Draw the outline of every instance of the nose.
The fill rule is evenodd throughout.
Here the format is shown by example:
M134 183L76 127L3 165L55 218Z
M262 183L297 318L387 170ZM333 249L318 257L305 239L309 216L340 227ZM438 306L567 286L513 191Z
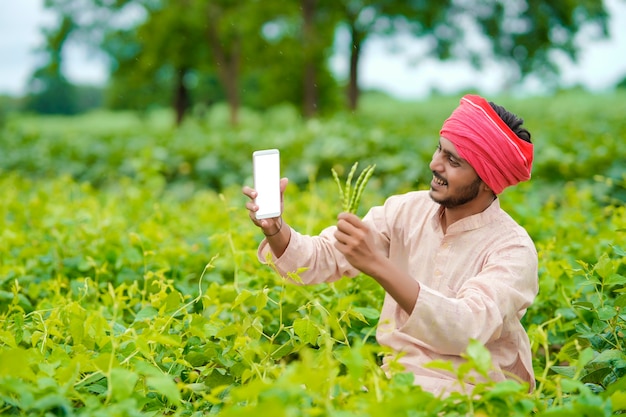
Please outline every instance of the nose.
M429 167L432 171L439 171L441 170L443 166L442 161L442 153L437 150L435 150L435 151L430 162Z

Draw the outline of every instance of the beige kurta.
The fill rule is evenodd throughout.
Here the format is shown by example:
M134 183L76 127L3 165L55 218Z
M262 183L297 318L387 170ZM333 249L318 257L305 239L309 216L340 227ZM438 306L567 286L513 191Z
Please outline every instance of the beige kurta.
M535 385L529 340L520 320L538 292L537 251L527 232L500 208L498 198L483 212L463 219L450 225L444 235L440 222L441 206L432 201L427 191L417 191L389 198L383 206L372 208L363 219L376 235L377 245L399 267L420 282L421 290L412 314L407 314L389 295L385 297L377 330L377 340L381 344L403 353L397 361L415 375L415 383L434 393L445 393L456 389L453 377L444 371L426 368L421 365L434 360L448 360L458 365L470 339L480 340L490 350L495 369L490 377L502 381L511 373L528 382L532 390ZM353 277L359 274L333 246L335 226L326 229L318 236L304 236L292 229L290 242L282 257L272 260L282 275L302 267L309 267L300 276L305 284L335 281L344 276ZM270 246L264 240L259 247L259 260L263 262Z

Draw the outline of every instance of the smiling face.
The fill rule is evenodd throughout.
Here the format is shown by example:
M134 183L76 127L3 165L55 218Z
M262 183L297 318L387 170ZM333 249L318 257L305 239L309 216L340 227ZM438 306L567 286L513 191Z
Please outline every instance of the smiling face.
M433 173L433 178L431 182L430 196L436 202L440 204L447 209L456 208L466 205L469 205L476 200L479 195L484 184L470 164L459 156L453 144L448 140L442 137L430 163L430 168Z

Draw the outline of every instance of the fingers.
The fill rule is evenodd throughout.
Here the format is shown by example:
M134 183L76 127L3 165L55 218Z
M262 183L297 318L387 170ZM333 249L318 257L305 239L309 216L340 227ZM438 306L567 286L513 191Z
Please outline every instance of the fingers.
M363 245L367 246L369 238L369 228L363 223L359 217L351 213L341 213L338 217L337 228L334 234L336 241L336 246L342 253L347 254L356 250Z
M349 222L343 219L339 219L336 226L337 226L337 234L340 235L350 236L354 235L357 229Z
M354 214L345 212L338 215L337 228L344 233L352 235L358 232L358 230L363 230L364 232L368 231L366 227L359 217Z
M248 210L251 221L257 226L262 227L262 224L256 218L256 212L259 208L254 201L258 193L252 188L246 185L242 187L242 193L250 199L245 203L246 210Z
M258 196L258 192L253 188L247 185L242 187L242 192L248 199L245 204L245 207L248 211L249 216L252 222L263 230L265 234L275 229L279 221L282 222L279 217L272 219L256 219L256 213L259 209L259 207L254 200ZM288 184L288 178L285 177L280 179L281 203L282 207L283 194Z
M258 205L255 204L254 201L251 200L247 202L246 201L245 208L252 212L256 212L258 209Z
M337 228L335 232L335 238L340 242L344 244L349 244L356 245L359 241L363 240L367 232L346 219L340 218L337 223Z
M242 191L242 193L251 199L257 198L256 197L258 193L252 188L246 185L247 186L243 186Z
M338 215L338 220L343 220L347 222L356 226L360 225L362 222L360 218L356 215L352 213L347 212L343 212Z

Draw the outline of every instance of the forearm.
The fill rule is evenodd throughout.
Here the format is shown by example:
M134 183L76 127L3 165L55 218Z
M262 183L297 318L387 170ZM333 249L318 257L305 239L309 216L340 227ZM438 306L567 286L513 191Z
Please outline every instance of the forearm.
M407 314L411 314L415 306L419 296L420 290L420 284L404 271L400 270L390 261L386 257L381 261L367 274L377 281L383 288L398 304Z
M257 251L257 255L260 262L265 263L269 254L271 254L273 265L280 274L287 279L291 274L296 272L303 284L313 284L336 281L344 277L354 277L360 272L346 261L344 257L333 248L331 236L334 228L330 227L321 232L319 236L302 235L285 223L282 230L275 236L268 237L262 241Z

